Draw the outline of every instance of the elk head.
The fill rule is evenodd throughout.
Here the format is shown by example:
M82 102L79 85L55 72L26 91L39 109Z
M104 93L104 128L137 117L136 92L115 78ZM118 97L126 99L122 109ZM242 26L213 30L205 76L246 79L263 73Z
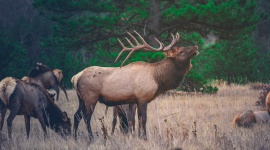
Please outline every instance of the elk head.
M187 62L187 60L191 59L193 57L198 54L199 54L198 50L198 46L191 46L187 47L173 47L170 51L166 52L163 52L163 54L167 57L176 58L178 61L183 62Z
M69 117L68 117L66 112L63 112L62 114L62 118L60 122L56 124L55 131L56 129L56 132L63 136L70 135L71 133L71 122Z
M198 48L197 46L183 47L173 47L178 41L180 37L178 33L177 32L175 36L172 34L171 34L173 39L172 40L172 41L168 46L164 47L164 44L157 39L155 38L156 40L159 44L159 48L155 48L146 43L142 36L134 30L134 33L137 34L142 42L142 44L140 44L137 40L131 33L127 32L128 35L133 39L136 44L135 46L128 38L125 38L129 44L130 44L131 48L127 48L118 38L118 40L123 49L122 50L117 57L115 61L117 61L121 54L125 51L130 51L130 52L121 65L122 66L125 62L132 54L134 51L142 49L146 51L161 52L163 52L164 55L168 57L173 57L180 61L185 61L188 59L189 59L198 54Z
M240 114L234 118L234 119L233 123L239 127L252 127L255 122L256 124L256 120L255 115L252 110L250 110L243 112L240 116Z

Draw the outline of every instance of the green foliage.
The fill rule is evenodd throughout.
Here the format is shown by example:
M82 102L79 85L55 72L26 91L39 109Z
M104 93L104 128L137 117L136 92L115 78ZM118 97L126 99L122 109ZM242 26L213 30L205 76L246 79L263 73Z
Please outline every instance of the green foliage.
M216 79L222 79L228 81L229 85L232 82L240 83L244 81L256 81L256 71L258 67L257 55L258 57L257 49L254 45L252 40L248 36L244 36L234 41L222 41L214 45L210 48L204 49L201 55L201 59L203 60L201 64L204 69L202 71L205 78Z
M126 44L124 37L126 31L136 30L143 35L146 40L151 44L155 43L154 36L163 41L165 45L169 44L171 40L170 33L179 32L181 37L179 44L184 46L193 45L199 45L200 55L192 60L193 68L188 74L184 83L190 88L182 87L182 89L189 90L196 90L205 89L206 92L213 93L218 89L208 84L207 80L216 79L226 79L229 83L236 82L256 81L259 73L263 69L258 69L258 66L263 66L268 62L267 59L261 64L255 61L258 57L257 50L250 38L250 34L259 20L259 15L256 10L256 0L224 0L216 1L212 0L208 1L188 0L174 1L167 0L161 1L135 1L129 0L125 1L115 0L98 1L94 0L52 0L48 1L40 0L35 0L33 5L45 16L55 22L54 27L54 34L49 38L44 41L43 46L54 50L45 54L42 59L46 62L48 66L58 67L67 74L67 78L71 78L75 74L86 66L94 65L103 66L120 66L123 59L127 56L127 52L123 54L117 62L114 61L121 49L116 39L119 38ZM165 58L161 53L145 52L135 52L124 65L132 62L139 61L155 62ZM218 43L209 45L204 37L212 33L219 38ZM64 60L58 60L59 56L65 56ZM264 75L259 78L265 79ZM246 67L247 61L249 67Z
M202 91L202 90L204 86L207 82L200 74L192 72L188 73L190 74L187 74L186 78L184 80L177 89L177 90L181 90L190 92L195 91Z
M202 91L204 93L210 94L214 94L217 93L218 89L215 85L214 87L211 85L205 85Z
M0 66L1 70L0 71L0 80L1 80L6 77L9 76L17 78L21 78L28 73L27 70L29 70L29 58L26 52L19 44L19 43L12 42L11 43L9 39L5 38L0 34L0 62L1 60Z
M257 61L258 59L261 61L258 61L258 67L256 71L257 82L258 81L260 81L266 83L270 83L270 66L269 68L270 60L270 52L268 49L268 52L261 54L259 54L258 58L257 56Z

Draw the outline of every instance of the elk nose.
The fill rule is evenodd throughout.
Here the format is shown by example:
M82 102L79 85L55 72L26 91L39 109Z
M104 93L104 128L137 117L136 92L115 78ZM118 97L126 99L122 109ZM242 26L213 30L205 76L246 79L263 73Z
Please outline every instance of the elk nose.
M198 50L198 46L194 46L196 50Z

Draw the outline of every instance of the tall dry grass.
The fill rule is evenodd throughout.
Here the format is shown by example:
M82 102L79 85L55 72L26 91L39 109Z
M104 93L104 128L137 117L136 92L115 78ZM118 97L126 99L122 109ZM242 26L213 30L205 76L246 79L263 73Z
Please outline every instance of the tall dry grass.
M269 125L256 125L251 129L236 128L232 125L232 121L235 115L249 109L254 110L261 109L254 105L260 91L253 90L248 86L231 85L233 86L220 86L217 94L213 95L201 95L161 96L149 103L148 108L147 133L148 141L141 140L135 135L124 136L120 133L119 126L117 126L114 136L109 136L106 142L104 142L103 132L100 118L104 117L104 126L110 134L111 129L112 113L112 108L109 109L107 116L105 116L105 105L98 103L94 112L91 123L93 132L96 140L90 145L88 141L87 132L83 119L80 123L77 142L71 137L64 139L48 128L49 138L44 141L42 130L39 122L35 119L31 119L31 130L29 141L26 137L26 133L23 116L17 116L13 123L13 140L8 140L6 122L3 129L1 148L10 150L15 149L29 150L32 149L55 149L59 150L64 149L117 149L133 149L138 150L149 149L162 150L178 148L180 147L185 150L203 150L207 149L224 150L230 150L234 149L245 150L270 149L270 142ZM77 97L74 90L69 90L68 95L71 102L67 102L61 91L60 99L57 103L65 112L66 110L73 123L73 115L77 109L78 105ZM136 122L136 130L138 127L138 122Z

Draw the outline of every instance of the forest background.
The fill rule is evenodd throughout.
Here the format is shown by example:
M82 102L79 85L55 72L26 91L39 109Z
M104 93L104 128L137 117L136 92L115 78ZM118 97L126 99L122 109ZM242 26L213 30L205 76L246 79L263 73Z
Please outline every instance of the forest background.
M270 75L270 17L270 4L268 0L144 0L70 0L8 0L10 1L0 0L0 80L8 76L20 78L28 74L31 68L35 66L36 62L41 62L52 68L58 68L62 70L64 75L64 84L68 89L72 87L70 80L72 76L88 66L110 66L119 67L125 56L121 57L119 61L113 62L122 48L116 39L118 38L124 41L128 31L132 33L135 29L152 45L158 45L154 39L156 37L165 44L169 44L172 39L170 34L179 33L181 38L177 46L189 46L198 45L200 54L192 60L193 67L179 88L192 91L202 89L206 92L216 92L210 84L212 80L223 80L228 84L235 83L244 84L250 82L258 82L269 83ZM156 62L164 58L163 54L159 52L135 52L125 64L136 61Z

